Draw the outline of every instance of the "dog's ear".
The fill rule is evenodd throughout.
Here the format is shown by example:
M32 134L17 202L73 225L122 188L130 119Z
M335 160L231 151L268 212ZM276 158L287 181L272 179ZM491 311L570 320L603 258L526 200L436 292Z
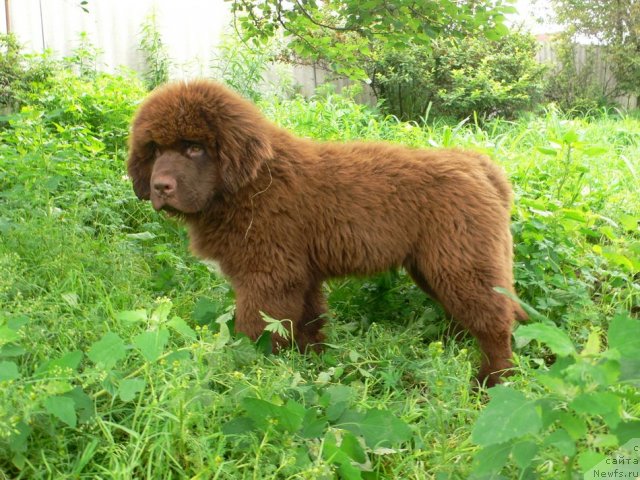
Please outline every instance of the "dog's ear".
M235 192L255 179L262 165L272 158L274 154L270 136L274 127L266 121L256 107L244 100L232 104L230 109L218 115L215 142L215 149L220 161L222 181L225 189L230 192Z
M134 192L140 200L150 200L150 185L153 161L153 158L155 154L153 146L150 144L145 145L138 142L134 131L129 146L129 155L127 165L128 175L132 180Z

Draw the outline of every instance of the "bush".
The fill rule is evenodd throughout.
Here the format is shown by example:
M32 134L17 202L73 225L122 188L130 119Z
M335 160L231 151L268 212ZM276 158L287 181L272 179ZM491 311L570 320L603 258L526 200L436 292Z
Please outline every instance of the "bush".
M78 47L71 56L59 61L52 58L48 53L29 55L24 53L13 35L0 36L0 108L7 113L18 112L4 118L7 127L16 133L20 126L35 121L46 137L61 142L68 140L75 144L84 144L83 149L92 154L105 149L110 152L124 151L130 121L134 108L143 96L145 91L135 72L123 70L114 75L98 72L99 52L82 33Z
M148 90L152 90L158 86L168 82L170 77L169 71L171 63L166 46L158 29L158 20L157 13L154 8L147 17L141 28L139 48L144 57L145 69L143 73L143 79Z
M59 68L58 63L52 60L48 54L40 55L25 55L22 51L22 47L12 33L8 35L0 35L0 111L16 111L23 103L23 94L31 90L34 85L44 83L53 76Z
M68 70L59 72L46 86L37 86L26 96L32 109L42 112L45 116L46 126L60 137L67 134L76 135L80 129L86 135L101 143L110 151L124 151L130 122L134 109L145 93L144 87L134 72L124 71L114 75L97 72L93 78L83 78Z
M454 39L439 39L432 42L431 49L418 48L400 53L389 53L373 66L374 88L380 98L384 99L384 109L402 119L416 120L427 115L429 111L438 115L462 119L475 113L482 118L499 116L512 117L520 111L533 108L541 97L544 68L535 60L536 42L530 35L516 32L509 34L494 42L476 38Z

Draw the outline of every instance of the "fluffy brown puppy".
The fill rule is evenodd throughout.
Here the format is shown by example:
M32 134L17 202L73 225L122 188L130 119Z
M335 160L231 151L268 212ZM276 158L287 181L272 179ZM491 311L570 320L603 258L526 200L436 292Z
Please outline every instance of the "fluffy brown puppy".
M526 316L515 302L494 290L494 286L512 290L512 240L509 228L511 189L502 171L483 155L457 150L421 150L383 143L322 143L299 138L267 121L255 106L218 83L204 80L165 85L152 93L140 107L133 122L128 169L137 197L151 201L155 209L179 215L188 225L192 250L201 257L218 261L236 291L236 329L255 340L265 328L260 312L293 322L294 339L301 350L321 343L326 306L321 287L326 278L352 274L366 275L403 265L421 289L443 304L448 313L476 337L485 356L477 378L491 385L499 381L500 372L511 367L511 328L515 318ZM281 346L287 342L280 337L275 339Z

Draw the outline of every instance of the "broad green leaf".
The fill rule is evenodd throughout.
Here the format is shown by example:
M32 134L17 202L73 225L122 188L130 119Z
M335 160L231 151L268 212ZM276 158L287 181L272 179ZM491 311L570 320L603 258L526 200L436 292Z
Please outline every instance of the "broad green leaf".
M618 424L616 428L611 430L618 439L618 444L623 445L630 441L635 439L640 438L640 420L628 420Z
M577 441L586 435L588 431L588 428L585 421L581 418L575 415L565 412L561 412L558 416L559 420L559 424L564 428L571 437L573 439Z
M621 266L631 272L635 273L634 270L635 270L634 265L631 259L617 250L610 247L606 247L601 250L601 255L609 261L610 263Z
M169 299L164 299L159 302L156 308L152 312L150 318L150 324L155 327L159 325L164 324L167 320L173 305Z
M338 466L338 471L341 478L347 480L358 480L362 479L360 470L353 466L351 457L338 446L335 436L332 432L327 432L327 433L322 444L322 456L325 460Z
M78 350L69 352L62 356L61 358L48 361L44 363L36 370L36 374L39 374L52 371L55 368L70 369L75 371L79 365L82 360L83 356L82 352Z
M226 312L216 319L216 322L219 326L219 331L215 341L214 345L216 349L220 349L227 345L231 339L232 317L232 312Z
M353 388L345 385L331 385L324 389L324 392L322 396L320 401L323 406L327 407L332 404L335 404L341 402L349 403L355 398L356 394Z
M536 149L537 150L545 155L551 156L555 156L558 154L559 150L551 147L537 146Z
M307 410L303 405L289 398L283 408L283 414L287 416L287 421L283 422L287 427L288 431L297 431L301 428L303 420L306 416Z
M511 449L511 454L517 466L522 470L523 470L530 466L533 459L538 451L538 446L535 442L527 440L514 443Z
M126 351L124 342L118 335L112 332L109 332L103 336L100 340L94 343L90 348L87 355L95 363L101 365L109 371L115 364L126 356Z
M24 355L28 351L19 345L8 344L0 347L0 358L5 358L18 357Z
M15 453L23 453L27 451L28 443L28 439L32 431L31 427L23 421L19 421L13 428L13 431L9 437L8 442L10 450Z
M118 394L122 401L128 402L134 399L140 391L141 391L145 388L146 384L145 380L140 378L134 378L130 379L124 379L120 381L118 389Z
M277 405L261 399L250 397L241 399L241 404L249 417L255 421L257 426L264 429L270 421L278 428L291 432L295 432L300 429L306 411L302 405L297 404L297 402L289 401L286 406Z
M315 408L309 408L305 413L302 423L301 430L297 433L303 438L321 438L325 432L328 424L328 419L323 416L319 417Z
M296 449L295 458L296 458L295 465L296 469L299 471L305 470L312 466L312 461L309 455L309 451L307 447L302 445Z
M529 340L534 339L546 345L554 353L561 356L575 355L576 351L573 343L566 333L557 327L551 325L539 323L534 323L527 325L521 325L514 333L516 339L520 339Z
M19 331L22 327L29 323L30 319L26 316L12 316L14 317L10 317L7 321L7 326L11 329L15 331Z
M231 350L235 366L239 367L251 364L258 358L259 354L256 348L247 337L240 337L234 344Z
M395 446L399 443L407 441L411 438L412 432L408 425L402 420L389 411L385 410L371 409L363 413L352 411L346 411L336 424L337 427L346 429L356 434L362 435L365 440L366 445L370 448L374 448L385 447L390 448Z
M592 327L584 347L580 353L581 356L593 356L599 354L601 350L601 341L602 331L600 327Z
M607 147L595 145L591 145L593 146L588 146L582 149L583 153L590 156L596 156L604 154L608 152L609 150Z
M134 345L141 353L147 362L155 362L163 353L169 339L169 331L163 327L158 330L144 332L134 337L133 342Z
M53 396L45 399L44 404L46 411L50 414L56 417L69 426L75 428L77 420L74 401L70 398L63 396Z
M544 441L544 445L555 446L562 455L570 457L576 453L576 446L575 442L571 437L566 430L561 428L556 430L546 437Z
M326 409L327 418L330 422L334 422L341 418L349 406L350 403L345 401L340 401L335 403L331 403Z
M366 462L367 458L365 452L356 436L349 432L347 432L342 436L342 441L340 446L340 450L344 452L352 459L358 463L362 464Z
M501 478L493 476L500 472L507 462L509 454L512 448L511 442L505 442L507 443L487 445L476 453L473 459L472 469L474 476L471 478Z
M583 223L587 223L589 219L588 215L584 212L580 210L574 209L562 209L560 212L562 218L572 220L576 222Z
M0 381L8 381L18 379L20 376L16 362L8 361L2 361L0 364Z
M600 449L610 449L619 446L619 442L617 436L614 434L609 434L603 433L594 435L593 440L593 446Z
M20 339L20 335L17 330L12 329L8 326L0 326L0 346L4 345L8 343L13 342Z
M193 320L199 325L203 325L213 323L216 318L220 315L221 305L207 298L203 297L198 299L194 307L192 314Z
M562 137L562 142L566 144L572 144L576 143L579 139L578 135L575 131L571 130L568 130Z
M51 395L56 395L66 393L74 389L73 385L69 382L64 380L54 379L50 379L47 383L47 393Z
M637 231L640 226L640 218L638 217L626 214L622 214L624 215L620 215L619 220L621 224L626 230L630 232Z
M77 416L80 423L86 422L95 415L95 405L94 400L79 387L75 387L72 391L65 393L63 397L71 398L74 402Z
M608 340L609 348L614 348L618 350L623 357L634 358L640 357L640 320L631 318L627 313L622 313L615 316L610 324L608 332Z
M580 468L583 472L586 472L594 467L601 462L607 458L605 454L590 450L579 453L577 457ZM589 477L585 475L585 479Z
M240 417L231 420L222 426L222 433L226 435L242 435L250 432L254 430L256 426L254 422L251 418L245 417Z
M197 336L195 332L182 318L178 317L173 317L167 324L167 326L177 332L182 336L188 339L193 340L197 338Z
M474 426L471 438L477 444L483 446L498 444L529 434L535 434L540 430L542 423L534 402L527 399L522 393L505 386L498 385L490 390L489 394L491 398L490 402L481 413Z
M574 399L568 406L576 412L587 415L600 415L611 428L615 428L621 420L622 403L619 397L613 393L609 392L590 392L581 394Z

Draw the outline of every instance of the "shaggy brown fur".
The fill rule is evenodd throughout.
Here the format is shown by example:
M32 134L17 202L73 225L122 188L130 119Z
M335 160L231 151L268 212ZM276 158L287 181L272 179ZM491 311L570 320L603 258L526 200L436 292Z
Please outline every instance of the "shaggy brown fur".
M511 366L511 328L516 316L526 318L514 301L493 290L498 286L512 291L512 240L509 228L511 189L502 171L483 155L457 150L422 150L382 143L322 143L299 138L267 121L255 106L219 84L206 80L162 86L142 104L133 123L128 168L138 198L151 200L155 209L179 214L188 224L192 251L204 258L216 260L233 285L237 296L236 329L256 339L265 327L260 312L293 322L295 340L300 350L321 343L326 306L321 287L326 278L352 274L367 275L402 265L424 291L442 303L448 313L476 337L485 356L478 377L491 385L499 381L499 372Z

